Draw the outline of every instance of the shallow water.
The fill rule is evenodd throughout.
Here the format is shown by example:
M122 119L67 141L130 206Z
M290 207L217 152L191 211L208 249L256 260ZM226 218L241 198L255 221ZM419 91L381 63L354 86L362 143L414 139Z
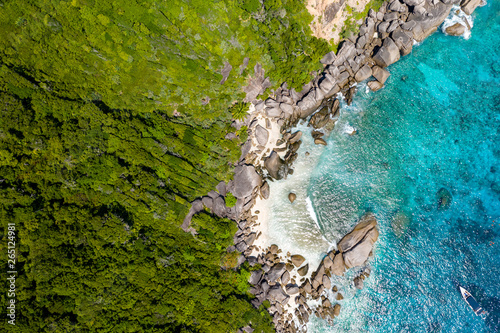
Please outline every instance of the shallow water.
M305 142L299 153L309 149L311 156L299 159L299 175L271 185L271 192L285 194L288 181L298 191L303 202L292 209L284 204L287 198L275 199L271 226L280 232L273 237L282 240L291 249L296 241L301 251L307 251L309 260L318 261L324 252L350 230L365 211L374 211L379 222L380 234L371 263L372 273L359 292L344 278L337 280L345 296L340 316L331 327L324 321L315 318L309 326L309 332L500 332L500 19L500 1L494 1L474 12L474 27L470 38L454 37L438 32L414 48L413 52L389 68L391 74L384 89L374 93L368 92L362 84L352 106L342 108L341 118L329 138L327 147L314 146L311 142ZM461 284L470 290L489 315L485 320L476 317L461 298L456 285ZM307 211L306 197L310 198L319 227ZM358 130L353 137L345 133L350 126Z

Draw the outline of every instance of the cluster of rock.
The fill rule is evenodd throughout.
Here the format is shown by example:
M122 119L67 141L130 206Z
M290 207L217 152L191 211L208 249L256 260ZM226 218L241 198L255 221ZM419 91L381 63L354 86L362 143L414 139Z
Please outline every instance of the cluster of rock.
M336 302L344 298L331 283L332 275L342 276L347 269L365 265L378 235L375 218L370 214L365 215L355 228L338 243L338 249L327 254L317 269L312 274L300 255L282 257L276 244L266 249L257 249L262 252L254 257L254 242L260 236L251 229L257 222L257 216L252 215L251 210L257 197L265 199L269 198L269 186L265 178L280 179L293 172L291 165L295 161L301 142L302 133L289 131L302 119L308 119L316 144L327 145L322 137L325 131L331 130L339 116L339 100L335 97L340 92L349 104L356 91L356 83L370 79L367 86L374 91L382 88L390 74L385 68L411 52L414 41L420 42L436 30L448 15L453 4L458 4L457 0L393 0L383 4L378 12L370 10L357 35L343 42L337 54L330 52L320 60L326 68L299 92L288 88L285 82L274 92L274 96L263 101L256 99L270 84L259 64L254 68L255 76L245 90L247 94L245 101L250 101L255 105L256 114L263 114L266 118L265 126L261 126L255 119L248 119L246 124L253 139L257 142L257 150L251 151L252 143L250 138L242 147L242 157L235 169L234 179L227 184L221 182L216 190L193 202L191 209L182 226L184 230L194 232L189 226L192 216L206 208L218 216L230 218L237 221L239 229L234 237L235 244L228 251L239 250L242 254L239 262L248 261L251 266L261 264L262 268L253 272L249 281L253 286L251 291L256 297L252 303L257 307L267 299L271 304L268 312L272 313L277 332L291 332L304 331L310 315L314 314L329 321L339 314L341 305L328 298L328 290L334 292ZM264 150L270 139L269 130L272 124L277 124L281 129L281 136L275 144L277 148ZM482 0L462 0L461 5L465 13L469 14L480 4ZM361 289L370 269L366 268L353 281L356 288ZM238 199L235 207L226 207L225 196L229 191ZM320 299L321 304L312 308L306 302ZM252 332L251 327L245 327L242 332ZM289 197L292 203L295 198L292 192Z
M214 214L220 217L229 218L236 221L242 221L242 212L248 212L255 202L255 198L258 192L266 199L269 197L269 187L267 183L263 182L262 178L257 172L254 166L246 164L242 160L235 168L233 180L228 183L222 182L216 187L217 191L210 191L207 195L193 201L189 212L185 218L181 227L186 231L195 233L194 229L190 227L190 223L193 216L206 208ZM237 200L236 205L228 208L225 197L230 191ZM249 227L245 225L244 229Z
M342 238L338 245L338 251L331 251L323 259L317 269L308 278L309 266L301 255L293 255L287 254L285 258L280 257L281 250L276 245L272 245L256 257L246 258L251 265L260 264L261 268L252 272L249 282L254 286L249 291L257 297L251 303L258 308L267 299L270 303L269 311L272 315L277 332L296 332L305 330L305 325L312 314L330 321L340 314L341 305L337 302L343 299L343 295L338 292L337 286L332 285L331 279L333 275L342 276L347 269L365 265L372 251L374 244L378 237L377 222L374 216L369 213L364 216L351 232ZM363 279L368 276L369 269L365 269L362 274L356 277L353 282L357 289L362 289ZM308 300L321 300L321 304L313 307L308 306ZM335 299L329 300L329 291L335 294Z
M274 92L274 96L262 101L256 100L256 94L251 95L256 111L262 113L267 117L266 121L278 124L281 128L282 139L276 141L276 147L286 143L286 147L273 149L264 158L264 168L272 179L281 179L293 171L291 165L297 156L296 152L300 145L300 133L290 133L290 129L297 124L299 120L310 118L308 123L316 129L331 130L339 116L339 101L335 96L341 92L349 105L356 91L356 83L370 79L367 85L374 91L381 89L390 75L385 68L411 52L414 41L420 42L436 30L448 15L452 6L457 0L393 0L383 4L378 12L370 10L366 19L359 29L359 34L343 42L337 54L330 52L320 61L325 65L324 71L319 74L299 92L288 88L286 82ZM263 150L269 139L268 130L253 120L249 127L250 132L257 140L259 148ZM462 5L464 11L469 12L475 9L481 0L463 0ZM317 130L312 133L316 143L326 145L326 141L322 138L325 132ZM256 165L257 154L251 152L246 158L246 163ZM288 151L283 159L278 155L283 150ZM249 146L243 149L244 154L249 151ZM264 174L258 167L258 172ZM258 81L263 81L261 76Z
M389 74L384 68L392 64L411 52L414 41L420 42L435 31L448 15L453 4L458 3L458 0L393 0L383 4L378 12L370 10L365 21L360 27L359 34L343 42L338 53L330 52L321 61L325 66L325 70L299 92L288 88L284 84L275 92L275 96L264 101L254 101L257 111L264 110L266 116L277 121L280 126L288 122L293 124L296 120L308 118L326 100L340 92L350 101L355 91L354 83L374 77L367 85L373 90L379 90L388 78ZM462 0L462 8L466 13L470 13L480 4L481 0Z

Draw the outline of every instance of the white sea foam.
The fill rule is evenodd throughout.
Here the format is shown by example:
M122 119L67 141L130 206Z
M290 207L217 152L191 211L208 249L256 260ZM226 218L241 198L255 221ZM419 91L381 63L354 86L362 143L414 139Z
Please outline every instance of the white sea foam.
M307 196L306 201L307 209L309 213L309 214L316 224L316 226L319 228L317 229L321 229L319 224L318 221L316 214L312 205L311 199L308 197Z
M346 123L343 128L343 132L349 134L354 134L356 132L356 128L347 123Z
M326 252L330 245L324 238L318 225L318 219L313 208L312 203L308 195L308 188L312 172L315 168L323 151L329 147L315 145L311 133L311 128L303 124L294 129L303 131L301 147L297 150L298 157L293 166L294 173L279 181L270 182L270 199L265 201L269 208L268 223L268 229L269 242L277 244L285 253L300 254L304 256L311 267L315 267L319 264L322 254ZM292 192L296 194L296 199L292 204L288 199L288 195Z
M445 29L457 23L461 24L465 27L465 31L463 35L462 35L465 39L469 39L471 35L471 31L468 27L473 28L473 20L472 16L464 13L458 5L454 5L451 10L449 16L446 18L441 27L442 32L446 34Z

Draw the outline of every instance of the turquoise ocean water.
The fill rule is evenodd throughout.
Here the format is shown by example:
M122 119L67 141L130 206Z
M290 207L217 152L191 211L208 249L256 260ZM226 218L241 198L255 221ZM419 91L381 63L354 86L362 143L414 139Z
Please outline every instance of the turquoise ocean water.
M454 37L438 32L414 48L413 52L389 68L391 75L383 89L375 93L367 91L362 84L353 105L343 108L341 117L312 173L307 191L317 216L320 229L328 241L339 241L333 236L348 232L362 213L369 210L376 214L381 232L371 261L372 271L363 290L358 291L346 280L339 280L345 299L341 302L342 310L333 327L315 318L309 327L309 332L500 332L500 0L490 1L487 6L477 9L474 15L474 27L470 38ZM457 284L464 285L490 314L484 320L476 316L461 299ZM357 128L357 135L349 136L344 130L349 126Z

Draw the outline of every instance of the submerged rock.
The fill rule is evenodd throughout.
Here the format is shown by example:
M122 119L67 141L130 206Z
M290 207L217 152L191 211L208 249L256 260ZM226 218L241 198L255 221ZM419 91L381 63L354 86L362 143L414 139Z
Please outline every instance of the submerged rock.
M399 237L403 236L410 223L410 219L408 215L403 212L398 212L393 218L391 223L392 229L396 236Z
M445 188L441 188L437 193L438 201L438 209L443 210L448 209L451 204L452 200L452 196L450 192L446 189Z

